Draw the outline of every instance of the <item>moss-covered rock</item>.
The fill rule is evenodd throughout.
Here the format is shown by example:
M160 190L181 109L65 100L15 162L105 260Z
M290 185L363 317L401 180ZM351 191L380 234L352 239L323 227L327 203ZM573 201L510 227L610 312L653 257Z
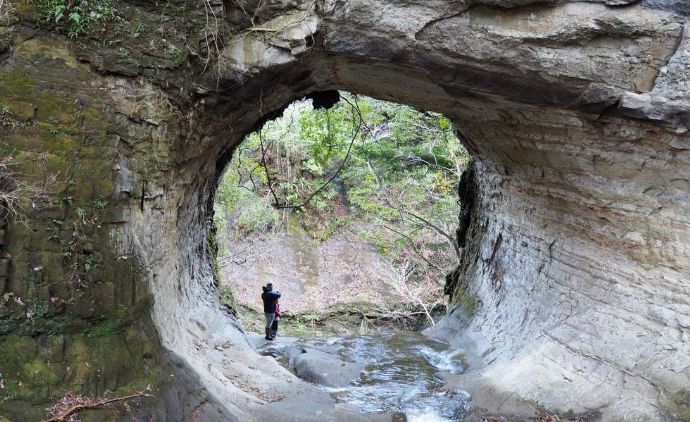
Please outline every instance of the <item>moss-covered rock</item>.
M71 42L62 37L21 27L0 28L0 60L4 50L12 57L0 69L0 151L2 157L12 156L12 171L22 176L21 220L2 227L0 250L0 382L0 415L11 420L42 420L46 415L46 408L68 391L90 396L127 394L150 386L155 389L164 388L170 377L167 360L148 316L152 302L140 265L135 257L119 255L115 232L123 213L114 190L113 170L122 151L119 133L131 137L133 123L112 112L117 106L101 89L109 82L77 59ZM141 118L146 125L160 124L170 110L160 105L160 100L147 99L142 107ZM24 0L15 10L27 22L38 17L34 2ZM102 411L95 420L105 420L118 415ZM143 138L149 127L141 127L136 137ZM151 154L152 160L163 154Z
M143 390L150 386L156 389L164 389L170 376L170 368L166 366L161 349L156 347L156 335L153 331L132 326L121 327L111 320L107 320L83 334L61 334L33 337L14 335L6 336L0 344L0 379L5 387L0 392L0 413L13 420L42 420L46 415L46 404L55 402L68 391L87 396L124 395Z

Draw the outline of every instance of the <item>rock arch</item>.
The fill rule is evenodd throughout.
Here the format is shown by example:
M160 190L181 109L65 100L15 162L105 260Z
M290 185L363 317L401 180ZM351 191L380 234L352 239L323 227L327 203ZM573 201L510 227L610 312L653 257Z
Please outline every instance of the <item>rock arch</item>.
M96 171L78 177L105 180L112 211L107 227L108 242L97 245L110 260L128 268L128 280L104 274L116 287L136 279L131 298L114 299L133 307L147 291L153 296L151 319L161 342L191 379L186 387L212 404L182 411L189 418L195 411L209 418L240 418L281 405L261 406L284 392L266 378L297 382L273 363L254 354L229 312L222 310L214 294L213 247L208 238L213 188L234 147L252 130L293 100L318 91L343 89L443 113L454 121L459 136L473 155L471 200L463 212L463 258L451 280L453 308L436 333L463 347L476 358L473 380L478 397L510 394L557 411L601 409L606 420L654 420L679 410L672 397L690 389L690 253L690 177L687 69L690 59L684 15L661 3L564 2L551 4L507 1L471 2L379 0L259 3L260 9L232 1L191 3L171 21L182 29L186 19L198 27L185 30L190 53L179 62L117 60L119 50L95 51L92 43L68 49L65 39L42 31L37 38L17 37L4 63L6 69L42 78L62 98L74 99L80 109L97 108L110 126L96 144L109 152L84 159ZM20 86L13 97L35 105L26 121L39 120L45 104L31 98L30 87ZM29 290L17 269L34 262L18 254L8 288ZM73 76L43 76L30 69L32 59ZM225 33L225 42L204 50L193 43L199 39L212 40ZM123 2L123 14L154 13L145 7ZM6 250L24 245L10 230ZM140 59L144 47L133 42L127 53ZM205 56L218 54L204 73ZM50 218L36 214L35 221L48 226Z

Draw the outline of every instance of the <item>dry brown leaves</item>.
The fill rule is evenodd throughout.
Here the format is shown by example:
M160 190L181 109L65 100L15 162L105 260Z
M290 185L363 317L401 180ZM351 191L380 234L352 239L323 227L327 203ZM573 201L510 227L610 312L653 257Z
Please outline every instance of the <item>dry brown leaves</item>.
M52 407L48 409L51 417L43 422L67 422L74 421L73 416L81 411L85 410L105 407L114 403L121 402L125 402L132 399L140 397L154 397L149 393L151 388L146 389L131 395L116 397L107 399L103 398L99 398L87 397L68 392L56 403Z

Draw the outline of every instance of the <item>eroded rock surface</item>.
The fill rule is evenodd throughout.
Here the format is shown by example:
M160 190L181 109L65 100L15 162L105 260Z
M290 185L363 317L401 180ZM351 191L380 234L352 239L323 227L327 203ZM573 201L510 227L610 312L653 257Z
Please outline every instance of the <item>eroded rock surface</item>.
M471 192L463 214L465 248L458 271L448 280L454 309L435 333L474 351L476 363L465 376L468 384L505 393L558 412L600 409L605 420L656 420L683 415L690 383L690 163L687 2L579 2L395 0L225 2L177 0L163 5L118 1L118 19L71 41L62 32L35 27L37 12L30 2L13 10L0 38L0 104L3 108L1 137L22 159L22 181L43 186L48 175L57 175L43 195L25 203L28 225L14 220L0 231L0 293L5 294L0 333L32 336L45 349L44 339L90 332L102 322L108 327L154 326L161 344L192 377L194 386L165 385L152 376L162 399L178 396L194 401L170 410L176 419L243 420L295 410L288 404L307 396L327 407L329 400L300 384L273 360L256 354L228 310L222 310L216 297L210 222L213 188L234 147L252 130L293 100L315 91L344 89L443 113L455 122L459 136L473 155ZM2 360L0 373L11 400L0 401L0 410L32 400L28 393L47 382L21 362L12 369ZM80 383L66 371L42 400L51 401L67 388L102 394L106 388ZM125 374L115 382L125 391L141 386L140 380ZM327 417L346 420L353 415L333 410ZM152 359L130 349L132 361ZM140 316L150 305L151 325ZM165 356L156 347L147 356Z

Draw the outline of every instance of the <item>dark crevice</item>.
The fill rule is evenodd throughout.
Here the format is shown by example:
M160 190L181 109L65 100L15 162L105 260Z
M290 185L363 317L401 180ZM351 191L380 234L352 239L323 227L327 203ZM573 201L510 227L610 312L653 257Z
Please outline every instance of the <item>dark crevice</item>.
M619 106L621 102L620 98L616 100L616 101L609 105L599 112L597 119L598 120L599 120L610 115L615 113Z
M604 3L607 7L614 8L624 8L634 6L641 3L642 0L609 0Z
M472 257L476 248L468 246L471 231L476 235L473 237L481 236L477 229L471 229L478 201L477 197L479 190L476 166L477 162L473 158L468 166L461 176L458 188L458 194L459 202L461 207L458 228L456 232L458 246L463 249L459 266L454 270L446 275L444 289L444 294L451 296L451 303L453 297L460 287L461 276L466 272L467 268L471 265ZM467 285L462 286L467 290Z
M145 196L146 186L146 180L143 180L142 183L141 193L140 204L140 209L143 213L144 209Z
M498 251L499 250L503 240L502 235L500 232L494 244L493 248L492 253L487 264L489 264L489 265L493 262Z
M475 203L478 190L476 170L474 165L471 163L463 173L461 177L458 189L458 194L461 210L459 221L459 227L456 233L459 247L464 248L467 243L467 235L471 224L472 216L472 212L475 207Z

